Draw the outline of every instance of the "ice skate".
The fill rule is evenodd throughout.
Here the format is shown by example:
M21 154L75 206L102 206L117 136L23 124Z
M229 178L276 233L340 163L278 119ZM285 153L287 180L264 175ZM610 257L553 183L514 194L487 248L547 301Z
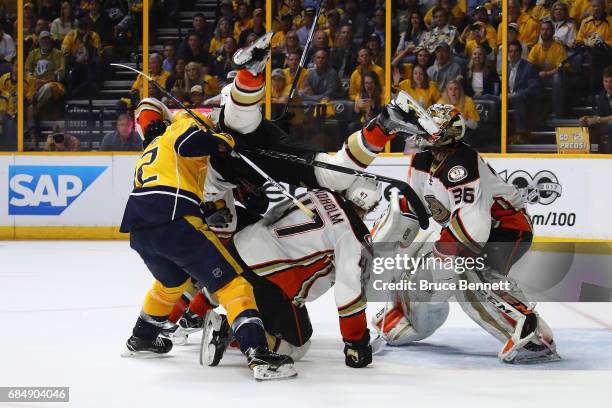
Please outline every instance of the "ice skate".
M247 69L251 74L256 75L260 74L265 69L266 63L270 55L271 40L272 38L273 32L268 32L262 36L250 46L237 50L232 59L237 69Z
M552 337L552 331L544 321L537 314L533 314L533 318L524 320L517 325L514 335L506 341L498 356L501 362L512 364L529 364L558 361L562 359L556 351L556 344Z
M254 378L259 381L289 378L297 376L297 373L293 367L294 362L290 357L272 352L266 348L260 347L255 349L251 348L246 351L248 366L253 370Z
M132 335L126 342L127 350L122 355L122 357L149 357L165 355L172 349L173 345L172 341L170 339L159 336L154 340L141 339Z
M214 366L218 365L232 338L230 327L226 316L218 314L212 310L207 313L203 322L204 330L202 337L200 352L200 365Z

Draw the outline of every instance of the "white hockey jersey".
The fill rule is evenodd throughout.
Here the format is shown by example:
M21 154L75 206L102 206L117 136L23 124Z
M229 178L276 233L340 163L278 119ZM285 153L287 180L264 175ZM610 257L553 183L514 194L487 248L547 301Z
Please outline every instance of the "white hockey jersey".
M531 231L531 224L525 211L522 196L514 186L503 181L475 150L467 144L460 143L457 150L440 163L436 162L431 151L416 153L412 158L407 179L411 186L424 201L429 208L432 218L443 227L440 242L459 242L473 254L478 254L489 239L491 228L504 228L512 230Z
M353 341L362 339L367 330L365 311L366 305L365 293L362 289L362 251L369 240L369 232L363 222L345 200L335 193L322 190L313 190L302 195L298 198L316 214L315 218L311 219L290 201L281 202L266 213L262 220L243 229L234 236L234 244L241 258L255 274L276 284L296 304L312 301L334 286L334 293L340 319L340 328L344 340Z

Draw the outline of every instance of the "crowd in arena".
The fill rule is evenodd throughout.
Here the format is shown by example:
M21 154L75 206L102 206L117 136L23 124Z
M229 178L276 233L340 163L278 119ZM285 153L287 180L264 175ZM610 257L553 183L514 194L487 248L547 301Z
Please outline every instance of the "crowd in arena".
M612 20L605 0L575 0L571 1L533 0L508 0L508 96L509 106L512 111L513 125L510 131L509 143L529 143L529 129L538 128L537 124L547 118L564 119L578 118L578 123L591 128L591 139L599 145L598 152L609 153L609 139L612 134L612 117L610 113L610 98L612 94ZM575 114L575 107L585 104L589 109L583 114Z
M478 147L499 146L499 123L502 39L501 0L393 0L391 33L385 30L386 13L384 0L324 0L314 34L289 112L281 123L284 128L329 148L377 115L388 98L402 89L426 107L439 102L452 104L464 114L468 130L466 141ZM508 97L510 112L509 143L529 142L529 132L544 111L556 118L568 117L580 89L596 111L579 117L580 123L608 136L611 127L602 100L612 94L604 88L604 70L610 63L612 31L605 0L508 0ZM142 43L142 1L118 0L41 0L25 2L23 11L25 126L26 139L40 140L40 120L63 118L67 99L93 99L100 93L104 80L109 78L109 62L133 62L142 67L137 46ZM218 0L214 6L214 17L197 11L196 0L152 0L150 13L150 45L148 75L180 101L194 108L218 106L220 90L236 76L230 59L237 49L251 44L266 31L265 0ZM274 0L272 14L272 115L278 117L286 102L320 2L312 0ZM0 113L5 134L16 134L16 19L0 1L0 92ZM114 99L114 121L126 121L145 92L176 108L176 104L139 75L128 89ZM157 38L155 27L172 27L176 20L170 17L184 10L195 10L187 27L174 39ZM337 140L320 142L327 118L347 121ZM482 110L496 118L494 126L482 129ZM391 71L391 89L385 90L387 69ZM392 61L385 61L385 46L391 46ZM551 109L532 109L543 102ZM127 140L118 149L135 145ZM57 148L48 137L48 149ZM61 140L60 132L51 133ZM103 142L98 148L109 148Z

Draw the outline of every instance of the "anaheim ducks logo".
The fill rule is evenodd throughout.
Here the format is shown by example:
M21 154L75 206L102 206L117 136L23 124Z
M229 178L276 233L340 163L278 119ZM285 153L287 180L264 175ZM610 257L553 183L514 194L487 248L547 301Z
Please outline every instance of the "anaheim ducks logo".
M562 187L557 178L551 171L546 170L540 171L533 176L529 173L523 170L517 170L508 175L506 170L498 174L506 181L514 185L519 191L527 203L532 204L537 204L548 205L554 202L562 193Z
M437 199L432 195L426 195L424 197L428 204L433 219L437 222L441 224L445 223L449 220L450 216L450 211Z

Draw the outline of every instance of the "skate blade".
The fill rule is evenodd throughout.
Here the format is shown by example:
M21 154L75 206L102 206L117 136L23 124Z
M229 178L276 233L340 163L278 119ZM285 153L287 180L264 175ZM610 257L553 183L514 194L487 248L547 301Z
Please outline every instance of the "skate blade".
M217 315L213 315L214 311L209 311L205 317L204 324L204 331L201 339L200 352L200 357L199 361L200 365L215 366L220 362L220 357L217 362L215 359L216 347L211 342L215 331L220 330L222 319Z
M387 343L385 339L381 336L379 335L373 340L372 340L370 344L372 348L372 354L375 355L381 353L385 348Z
M161 354L148 351L133 351L126 349L121 355L122 358L148 359L155 359L172 357L166 353Z
M547 354L541 355L532 355L534 356L526 355L519 355L510 361L503 360L504 363L509 364L521 365L536 364L555 362L559 361L563 358L555 351Z
M270 365L258 365L252 368L254 377L257 381L278 380L291 378L297 376L297 373L291 364L288 365L283 365L274 369L271 368Z

